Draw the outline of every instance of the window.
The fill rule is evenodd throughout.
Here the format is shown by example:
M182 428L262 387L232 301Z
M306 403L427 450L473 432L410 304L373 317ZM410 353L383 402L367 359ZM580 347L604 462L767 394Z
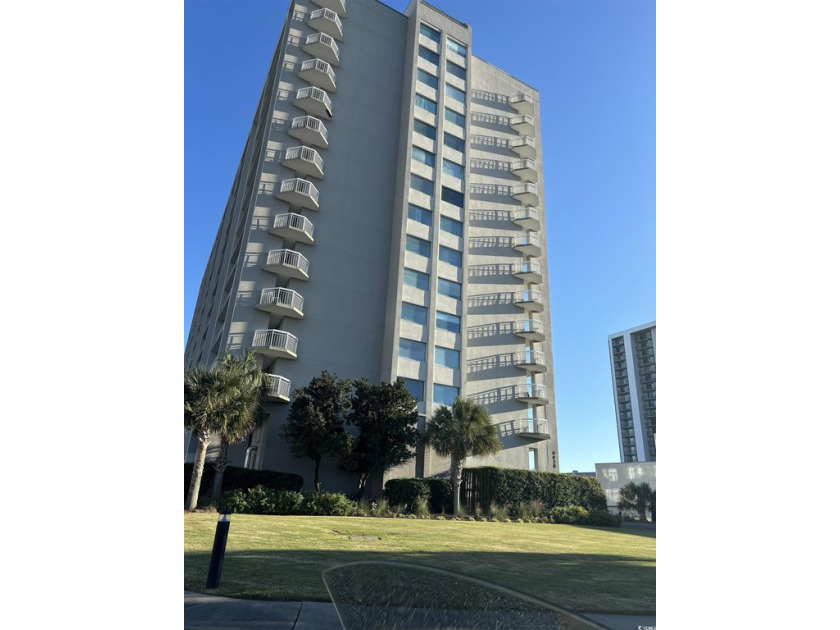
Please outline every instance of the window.
M415 105L422 110L427 111L435 115L437 111L437 103L419 94L415 94Z
M425 384L424 381L402 377L398 377L398 380L403 382L411 395L415 397L421 403L424 399L424 388Z
M440 44L440 39L441 35L440 32L423 23L420 23L419 33L429 38L435 42Z
M440 225L441 230L459 237L463 236L463 223L459 221L446 217L441 216Z
M435 364L453 369L459 369L460 356L460 352L457 350L436 346L435 349Z
M443 172L459 179L463 180L465 176L464 167L451 161L444 159L442 167Z
M419 46L418 56L423 59L427 60L435 65L439 65L439 55L436 53L422 46Z
M424 291L428 291L430 286L429 275L425 273L408 268L404 268L403 275L403 281L404 285L413 288L419 289Z
M428 308L406 302L402 302L401 319L423 325L426 325L427 317Z
M431 211L409 203L408 208L408 218L427 226L431 226L433 213Z
M460 317L458 316L439 311L436 311L436 328L446 330L455 333L460 333Z
M406 251L415 253L425 257L430 257L430 248L431 244L429 242L409 235L406 238Z
M438 89L438 78L431 74L423 70L418 68L417 71L417 77L418 81L436 90Z
M448 72L461 79L466 80L466 70L458 65L451 62L447 60L446 65L447 72Z
M448 108L445 108L445 120L446 120L462 128L465 128L465 117L462 115Z
M466 93L458 89L451 85L447 84L445 88L445 94L461 103L466 103Z
M442 187L441 196L442 201L452 204L460 208L464 208L464 194L446 187Z
M458 395L459 389L456 387L434 384L433 393L433 402L436 404L452 405Z
M435 155L432 153L419 148L415 146L412 149L412 158L428 166L434 167L435 161Z
M533 471L537 470L537 449L529 449L528 456L528 470Z
M430 139L435 140L436 136L436 128L433 126L423 122L415 119L414 122L414 131Z
M438 293L456 299L461 299L461 284L441 278L438 278Z
M434 182L414 174L411 174L410 179L410 187L431 196L434 191Z
M400 338L399 341L399 356L405 358L422 362L425 358L426 344L421 342Z
M462 261L462 257L461 252L441 245L439 248L439 260L457 267L461 267Z
M458 54L462 56L466 56L467 52L467 47L460 43L447 37L447 48Z
M449 147L455 150L463 153L465 149L465 141L450 134L444 132L444 142L445 146Z

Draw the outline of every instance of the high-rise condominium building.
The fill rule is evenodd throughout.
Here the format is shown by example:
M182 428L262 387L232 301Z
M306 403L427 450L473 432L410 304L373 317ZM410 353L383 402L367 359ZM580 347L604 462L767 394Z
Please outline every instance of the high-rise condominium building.
M656 461L656 323L648 324L610 335L608 341L611 362L618 435L622 462L635 462Z
M402 379L419 402L420 428L438 406L450 404L458 395L476 400L490 411L504 448L494 457L468 459L467 465L489 465L545 471L558 471L538 92L471 53L471 27L418 0L401 13L375 0L292 0L199 292L185 355L185 366L208 365L227 353L257 352L274 385L269 419L233 454L233 465L297 472L311 484L312 461L293 458L281 434L294 390L326 370L345 378L367 378L376 382ZM387 473L384 478L446 474L450 463L421 444L415 460ZM352 487L352 479L326 461L320 474L326 488Z

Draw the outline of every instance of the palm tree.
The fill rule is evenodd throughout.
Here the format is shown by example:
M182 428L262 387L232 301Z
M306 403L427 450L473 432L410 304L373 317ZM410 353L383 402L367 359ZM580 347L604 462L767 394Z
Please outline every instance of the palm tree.
M489 412L482 406L471 400L457 397L451 408L443 405L437 408L433 416L426 424L425 440L439 456L451 456L451 477L453 489L453 514L458 514L460 507L460 488L463 465L467 455L482 456L498 453L501 448L501 444L491 423Z
M638 484L633 482L629 482L620 489L618 505L619 509L624 510L635 510L639 515L642 522L647 522L647 517L646 513L649 507L652 507L655 514L655 492L646 481Z
M223 442L234 443L243 439L254 427L265 391L265 378L259 365L250 353L242 357L227 355L211 369L198 367L184 372L184 426L196 434L198 442L191 481L185 508L195 510L207 449L214 434L220 434Z

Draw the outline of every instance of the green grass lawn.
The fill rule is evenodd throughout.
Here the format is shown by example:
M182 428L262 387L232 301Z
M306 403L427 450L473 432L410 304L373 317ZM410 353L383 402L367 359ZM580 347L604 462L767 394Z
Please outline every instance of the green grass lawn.
M392 518L269 516L232 514L220 588L213 593L234 598L303 601L330 601L320 574L329 567L356 561L381 560L415 563L455 571L503 585L579 612L626 614L655 614L655 532L648 530L583 527L569 525L396 519ZM204 591L217 518L215 513L185 513L185 590ZM380 540L352 540L350 536L377 536Z

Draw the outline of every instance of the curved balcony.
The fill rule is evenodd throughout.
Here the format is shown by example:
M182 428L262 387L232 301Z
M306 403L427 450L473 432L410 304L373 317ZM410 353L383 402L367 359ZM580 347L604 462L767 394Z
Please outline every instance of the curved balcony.
M282 180L279 191L275 197L287 202L294 208L302 207L317 210L318 207L319 192L312 182L299 178Z
M259 302L255 307L258 309L279 317L288 317L296 319L303 319L303 307L304 299L299 293L293 290L279 287L277 288L269 288L262 290Z
M542 321L537 319L528 319L519 321L513 323L513 333L518 336L531 341L545 341L545 335Z
M515 396L517 400L537 405L547 405L549 401L547 397L547 387L544 385L530 383L517 385L515 389Z
M514 421L514 432L521 437L542 440L550 439L550 435L548 431L548 420L532 418L522 418Z
M266 263L263 268L267 271L275 274L284 279L295 279L308 281L309 262L301 253L288 249L282 249L269 251L267 256Z
M313 87L300 88L297 92L292 104L313 116L324 116L328 118L332 118L332 105L331 100L325 91L319 88L312 86Z
M339 66L339 51L334 39L330 36L323 33L314 33L307 36L303 48L304 51L335 66Z
M527 312L541 312L545 309L541 299L541 292L538 290L531 289L515 293L513 301L515 305L521 308Z
M314 244L314 226L311 221L302 215L292 213L276 214L272 227L268 230L273 235L281 237L289 243L301 242L308 245Z
M325 7L311 12L309 21L307 23L310 27L333 38L338 41L342 41L343 35L342 23L338 15L334 10Z
M530 183L527 183L511 187L511 196L525 206L534 206L539 205L539 190L536 184Z
M511 218L512 222L521 227L530 230L539 230L540 228L539 214L536 208L529 206L523 208L519 208L511 212Z
M511 117L509 124L511 128L521 135L526 136L533 136L536 130L534 120L532 116L527 114Z
M511 162L510 167L511 172L525 182L537 182L537 170L536 163L531 159L524 159Z
M311 176L309 177L323 178L324 173L323 168L323 160L317 151L308 147L300 146L288 148L282 163L285 166L294 170L296 174L302 177Z
M274 358L297 359L298 338L290 333L280 330L268 329L255 331L250 349L253 352Z
M336 12L341 17L346 17L346 11L345 0L312 0L314 4L323 7L328 8Z
M534 283L541 283L542 281L541 266L539 261L531 260L515 263L513 266L512 274L516 277L524 281Z
M509 105L520 114L524 114L533 115L535 110L534 99L530 94L520 93L509 98Z
M507 147L521 157L531 159L535 159L537 155L536 142L534 138L530 136L526 136L509 140Z
M310 59L303 62L298 76L302 79L317 87L334 93L336 90L336 78L333 70L329 63L320 59Z
M324 123L320 119L310 116L301 116L293 119L289 131L289 135L298 139L307 144L314 145L323 148L328 148L328 132Z
M268 398L275 401L284 402L289 402L291 394L291 381L284 377L272 374L265 374L268 381Z
M547 367L544 352L540 351L527 350L519 352L513 354L513 364L518 367L530 373L546 373Z
M512 247L517 251L525 255L532 256L539 256L541 251L538 233L534 232L527 232L527 233L513 237L513 243Z

